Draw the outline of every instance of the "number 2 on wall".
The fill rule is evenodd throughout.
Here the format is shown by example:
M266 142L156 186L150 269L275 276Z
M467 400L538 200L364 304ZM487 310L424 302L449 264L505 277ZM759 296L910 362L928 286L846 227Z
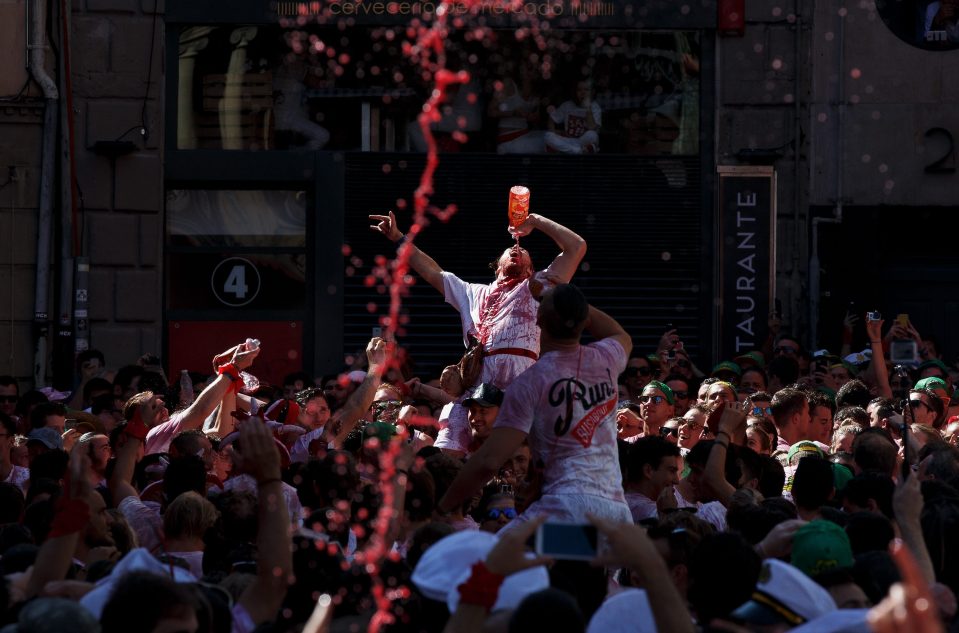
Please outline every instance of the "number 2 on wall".
M223 289L225 293L231 293L238 299L245 299L249 288L246 283L246 274L244 265L234 265L224 283Z
M954 173L956 170L955 163L954 140L952 134L947 129L940 127L928 129L923 136L928 139L934 136L940 136L945 137L947 144L947 149L941 157L925 166L924 173ZM951 165L945 165L948 161Z

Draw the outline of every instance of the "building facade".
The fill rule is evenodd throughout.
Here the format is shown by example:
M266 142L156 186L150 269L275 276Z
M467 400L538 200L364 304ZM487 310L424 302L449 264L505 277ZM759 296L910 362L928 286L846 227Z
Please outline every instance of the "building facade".
M18 378L70 385L70 360L78 345L101 349L112 367L131 362L143 352L161 354L170 369L202 369L209 346L254 335L276 352L263 360L271 380L300 366L317 374L338 370L382 324L386 298L374 259L389 248L367 229L366 213L395 208L405 225L423 162L411 121L428 90L405 71L398 41L411 16L375 10L332 20L296 19L304 5L237 1L227 13L214 1L84 0L63 16L52 5L48 29L29 30L44 3L6 0L0 10L6 64L0 75L0 183L10 178L0 191L0 286L10 294L0 311L0 355ZM509 244L501 221L508 186L524 182L533 190L533 208L586 236L591 248L577 280L596 303L624 322L639 344L651 347L668 323L676 326L702 365L719 353L720 243L717 166L761 164L775 168L775 219L765 241L775 259L774 296L786 326L811 342L828 342L849 299L863 308L928 314L930 329L940 325L927 288L914 285L932 272L949 284L948 267L930 260L921 240L936 240L952 201L950 164L956 52L917 49L896 35L872 2L747 0L742 35L722 34L716 2L599 3L587 16L562 16L546 47L554 73L536 83L545 102L556 109L580 70L605 113L597 155L501 155L488 109L498 80L522 76L514 29L529 26L500 16L488 17L495 43L450 37L460 55L451 61L472 72L483 110L465 98L447 130L433 200L439 208L455 203L458 212L445 223L435 218L420 242L441 264L471 280L490 278L484 264ZM423 373L432 374L457 352L458 320L431 290L417 285L410 290L404 336ZM59 89L48 221L41 222L44 163L44 94L29 72L28 33L48 42L44 66ZM49 261L45 315L38 315L37 259ZM528 246L543 265L553 255L547 239ZM299 62L288 57L292 32L308 45ZM37 257L41 225L50 233L47 257ZM883 243L887 223L906 244ZM461 144L456 127L468 128L469 140Z

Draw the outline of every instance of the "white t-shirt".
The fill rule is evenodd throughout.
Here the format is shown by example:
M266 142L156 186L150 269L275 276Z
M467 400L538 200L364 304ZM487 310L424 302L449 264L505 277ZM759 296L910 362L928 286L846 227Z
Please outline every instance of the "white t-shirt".
M651 518L658 518L658 510L656 501L638 492L627 492L625 495L626 501L629 507L634 523L637 523L643 520Z
M183 421L185 417L186 409L173 413L167 421L150 428L147 434L145 442L145 454L160 453L168 453L170 443L175 436L183 430Z
M578 105L572 101L566 101L557 108L550 115L555 124L563 126L562 132L568 137L573 138L580 138L586 131L587 113L586 109ZM590 106L596 126L601 126L601 107L594 101Z
M282 491L291 522L294 526L298 527L302 524L303 518L303 509L298 497L296 489L285 482L281 482ZM245 474L241 474L227 480L224 484L224 491L239 491L250 492L257 496L259 491L256 481L252 476Z
M540 347L540 330L536 323L538 304L530 293L528 280L524 280L506 292L499 309L489 321L489 339L483 344L487 351L505 348L519 348L538 354ZM468 344L469 335L476 336L481 317L481 312L485 307L486 299L494 288L494 284L476 284L464 282L450 272L442 272L446 301L460 312L464 344ZM532 358L510 354L499 354L485 358L483 371L479 383L490 382L502 389L506 388L512 380L535 362Z
M532 454L545 462L543 496L570 494L596 496L625 504L616 439L615 409L617 402L617 377L625 369L627 358L625 350L616 340L610 338L566 352L549 351L531 368L516 378L508 388L494 428L513 428L527 433Z

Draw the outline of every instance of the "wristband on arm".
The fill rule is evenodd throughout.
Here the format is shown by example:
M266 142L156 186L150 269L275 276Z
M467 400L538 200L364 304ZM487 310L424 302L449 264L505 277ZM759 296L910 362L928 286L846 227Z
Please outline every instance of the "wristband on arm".
M480 606L490 611L497 601L500 587L504 580L504 576L490 572L483 561L473 564L471 575L467 581L457 587L460 594L460 603Z
M139 408L137 408L134 413L132 419L127 423L122 432L124 434L140 441L145 442L149 429L143 421Z
M217 371L219 375L225 375L230 379L232 383L230 387L230 391L239 392L239 385L241 378L239 369L232 363L228 363L219 367Z
M53 538L79 532L86 527L90 519L90 509L87 503L80 499L70 499L62 497L56 502L56 513L52 523L48 538Z

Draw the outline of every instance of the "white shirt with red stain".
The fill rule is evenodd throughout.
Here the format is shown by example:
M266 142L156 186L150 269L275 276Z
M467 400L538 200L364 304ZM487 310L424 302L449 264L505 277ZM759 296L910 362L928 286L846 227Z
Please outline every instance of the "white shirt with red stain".
M627 359L626 352L617 340L610 338L569 351L552 351L545 354L536 364L515 379L505 392L505 398L494 426L512 428L528 433L532 453L545 463L543 495L591 495L615 502L627 512L622 485L616 438L615 408L617 401L616 379L625 368Z
M496 312L489 317L487 325L489 337L483 344L487 352L505 348L519 348L538 354L540 347L540 329L536 323L539 304L533 299L527 279L519 283L505 294ZM477 284L465 282L449 272L442 272L446 301L460 312L464 344L468 344L469 335L476 336L481 318L481 313L486 307L486 301L496 284ZM510 354L487 356L479 383L490 382L503 390L516 377L535 362L532 358Z

